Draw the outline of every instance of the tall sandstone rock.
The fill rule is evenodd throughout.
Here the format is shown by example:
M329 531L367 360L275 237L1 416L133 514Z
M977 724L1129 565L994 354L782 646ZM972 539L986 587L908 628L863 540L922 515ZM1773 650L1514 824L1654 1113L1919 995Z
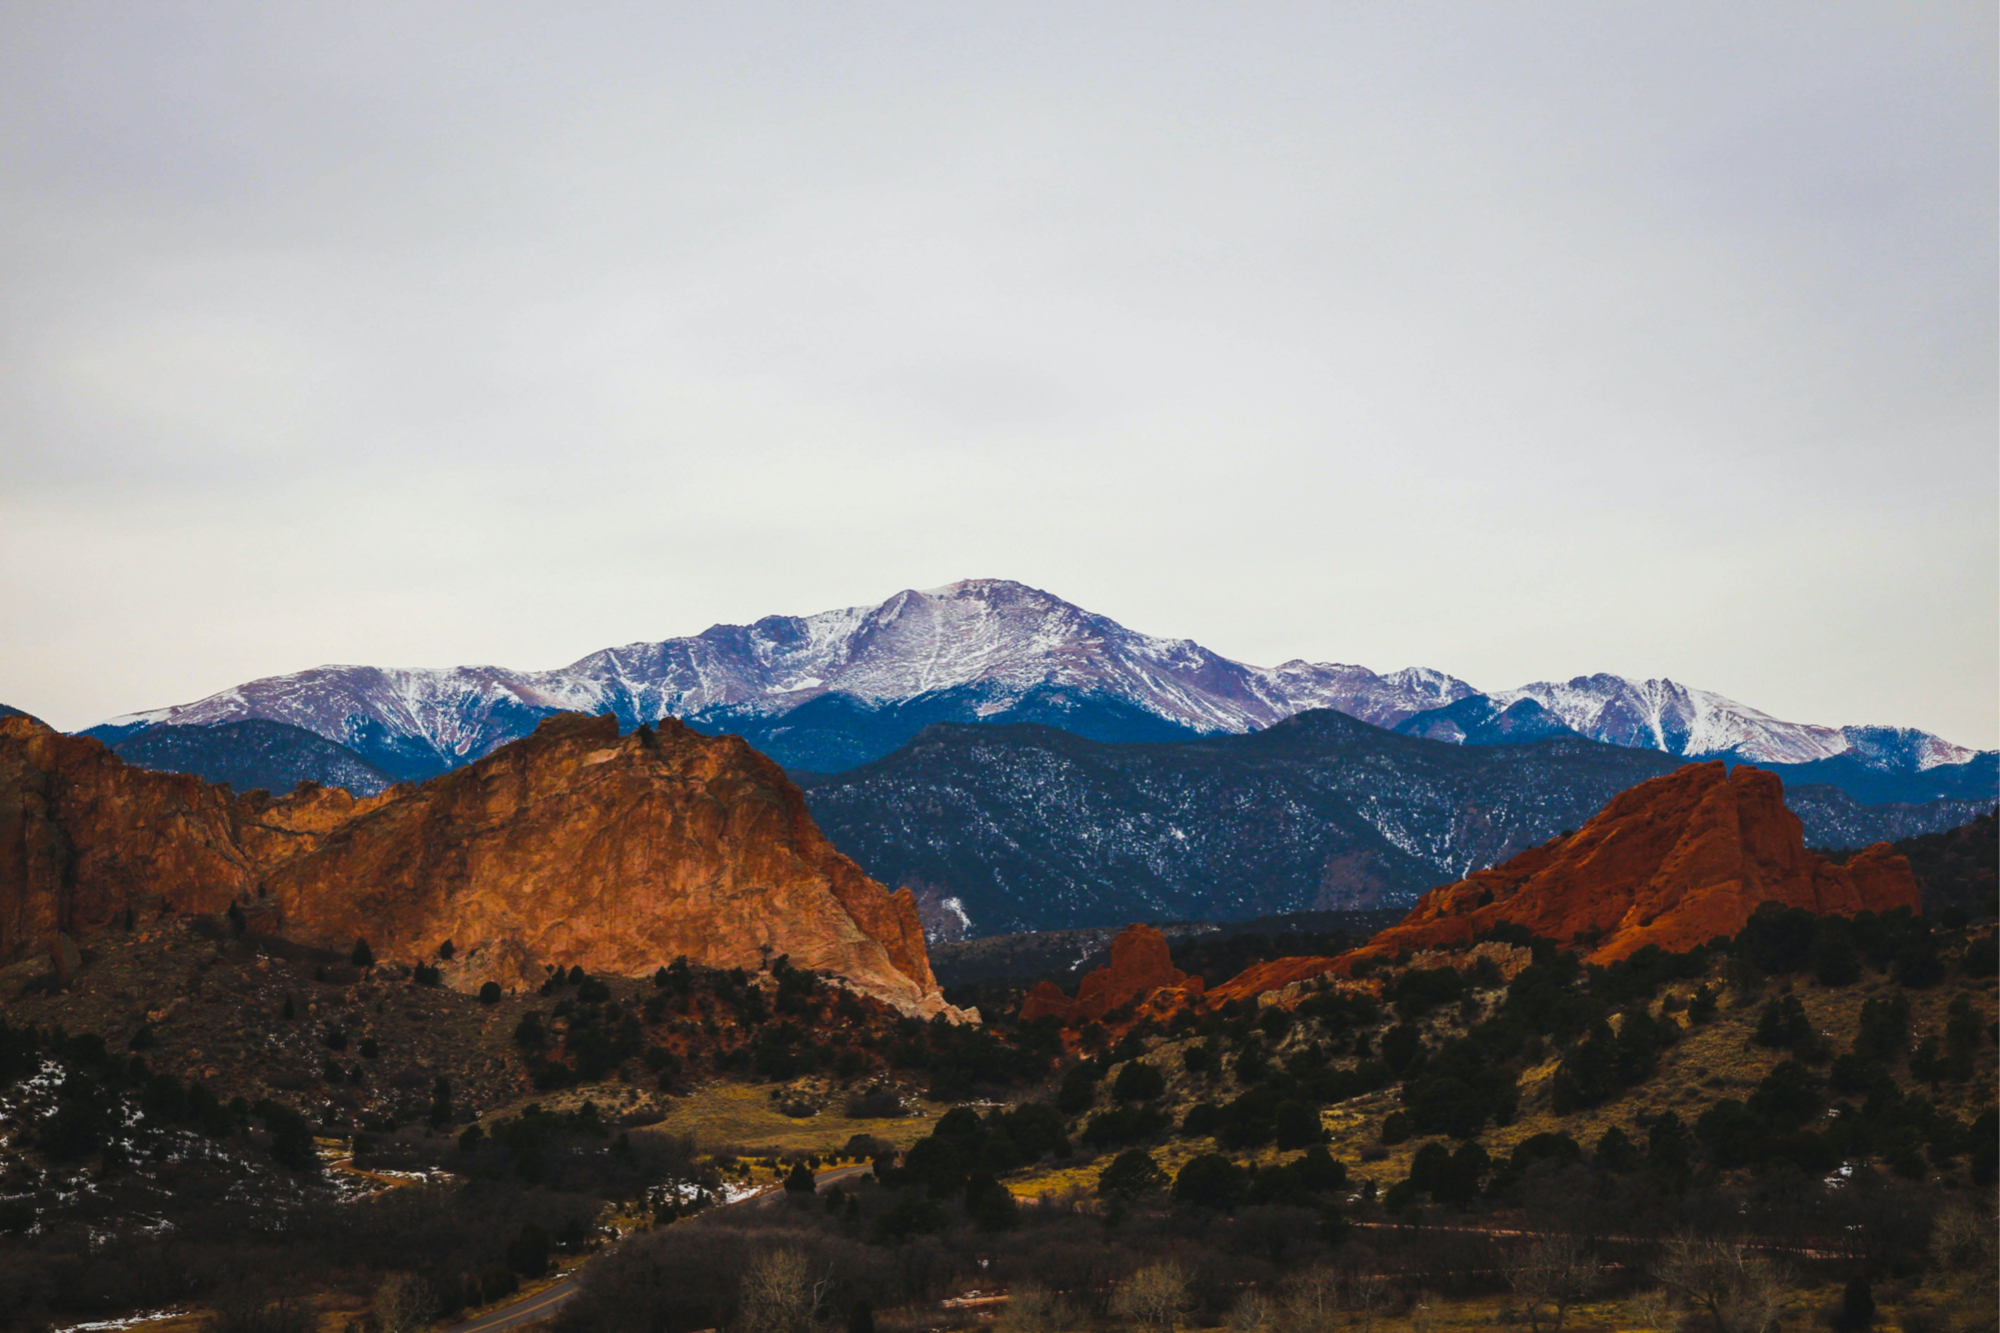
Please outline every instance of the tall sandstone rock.
M1503 923L1515 923L1542 937L1587 948L1589 962L1621 960L1647 944L1682 952L1719 935L1737 934L1762 902L1774 901L1824 914L1920 907L1919 891L1908 862L1884 844L1874 845L1839 867L1805 848L1801 821L1784 806L1782 782L1775 775L1742 765L1730 774L1721 761L1687 766L1622 792L1575 834L1551 840L1495 867L1426 893L1403 921L1339 960L1336 970L1347 971L1361 959L1456 944Z
M1180 971L1172 962L1169 943L1156 927L1135 923L1125 928L1111 943L1108 962L1082 976L1076 997L1068 997L1050 981L1039 982L1024 998L1018 1017L1025 1022L1053 1015L1069 1027L1099 1020L1124 1005L1143 1000L1162 989L1184 992L1183 998L1200 998L1203 982Z
M621 975L645 974L680 955L710 967L754 967L774 955L831 974L914 1015L948 1012L931 971L910 893L891 894L831 847L778 767L736 737L706 738L671 722L620 737L614 719L564 715L546 720L535 734L442 777L359 801L342 791L303 786L288 797L236 793L190 777L129 768L94 741L65 737L22 717L0 719L0 964L54 946L59 932L81 938L121 921L127 911L213 913L239 903L263 927L297 941L343 949L364 937L380 959L429 959L446 939L455 945L451 985L538 983L550 965Z

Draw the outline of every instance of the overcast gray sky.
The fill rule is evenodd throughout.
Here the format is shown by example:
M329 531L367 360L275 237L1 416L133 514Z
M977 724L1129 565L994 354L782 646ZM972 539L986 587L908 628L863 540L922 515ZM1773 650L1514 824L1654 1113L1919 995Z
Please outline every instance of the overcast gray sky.
M1799 721L1912 724L1987 747L1998 734L1994 6L1977 4L663 5L0 4L0 698L70 728L316 663L559 665L602 646L856 603L972 575L1020 578L1148 632L1189 636L1232 657L1438 666L1488 689L1600 670L1675 677Z

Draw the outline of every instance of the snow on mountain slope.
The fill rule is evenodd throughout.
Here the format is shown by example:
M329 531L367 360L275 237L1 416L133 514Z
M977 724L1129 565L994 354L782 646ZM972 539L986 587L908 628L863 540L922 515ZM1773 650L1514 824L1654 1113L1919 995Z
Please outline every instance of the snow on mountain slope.
M1831 757L1849 747L1838 728L1785 722L1706 690L1691 689L1665 678L1636 681L1606 673L1559 682L1538 682L1491 696L1503 708L1523 698L1533 699L1573 731L1593 739L1629 747L1649 748L1691 757L1732 752L1754 762L1800 763Z
M1489 696L1500 710L1522 699L1533 700L1578 734L1607 743L1656 749L1688 757L1729 755L1754 763L1787 764L1808 763L1845 754L1883 772L1921 772L1938 766L1964 764L1979 753L1915 729L1883 727L1831 727L1783 721L1709 691L1689 688L1669 679L1632 680L1606 673L1558 682L1538 682Z
M1201 732L1245 732L1313 707L1333 707L1382 724L1474 692L1470 686L1432 671L1410 669L1384 677L1360 667L1294 661L1272 671L1233 662L1191 641L1143 635L1039 590L1005 580L967 580L938 589L900 592L878 606L840 609L806 617L772 616L746 626L718 625L697 636L605 649L555 671L519 672L491 666L417 670L335 665L254 681L192 703L114 719L91 732L112 740L152 724L201 725L258 716L302 727L345 745L401 777L418 777L462 764L531 729L542 716L561 710L615 713L625 725L720 711L739 718L782 714L823 695L840 694L868 705L884 705L942 691L977 687L979 716L1000 715L1027 696L1053 686L1139 709Z
M1271 670L1258 671L1260 694L1285 716L1315 708L1329 708L1378 726L1390 727L1410 715L1445 706L1477 694L1472 686L1447 674L1426 668L1405 668L1381 676L1360 665L1318 664L1293 659Z
M112 744L154 724L202 725L259 717L300 727L347 747L400 779L425 777L473 760L560 710L615 714L626 727L673 714L711 730L751 730L782 747L781 728L764 725L816 700L878 723L871 739L812 751L878 758L922 726L926 707L951 720L1017 720L1067 716L1152 717L1200 733L1248 733L1308 709L1329 708L1384 728L1481 696L1466 682L1433 670L1411 667L1384 675L1359 666L1294 660L1268 669L1229 660L1191 641L1145 635L1019 582L975 578L928 590L899 592L879 605L712 627L699 635L604 649L561 669L525 672L490 666L420 669L332 666L253 681L191 703L115 719L89 731ZM1873 768L1911 770L1962 762L1974 754L1921 732L1883 728L1836 728L1784 722L1720 696L1667 681L1596 675L1491 694L1495 716L1529 698L1556 724L1594 740L1691 756L1729 753L1754 762L1803 763L1850 752Z
M1894 772L1921 772L1943 766L1964 764L1976 758L1980 752L1959 746L1917 729L1880 726L1852 726L1841 729L1847 744L1847 753L1877 769Z

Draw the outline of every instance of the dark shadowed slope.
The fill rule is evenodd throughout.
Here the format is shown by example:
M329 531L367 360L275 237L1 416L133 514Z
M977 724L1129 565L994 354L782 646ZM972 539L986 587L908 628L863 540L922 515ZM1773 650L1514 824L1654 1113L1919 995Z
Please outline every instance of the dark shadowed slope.
M1354 908L1407 903L1424 889L1505 857L1587 816L1618 791L1677 766L1671 756L1575 741L1515 747L1463 747L1397 736L1336 713L1316 710L1256 734L1153 745L1105 745L1042 727L937 727L888 758L849 773L809 779L808 800L828 836L884 881L958 900L977 933L1121 924L1132 919L1227 919L1313 908Z
M1395 735L1329 711L1314 711L1253 734L1164 744L1108 745L1035 726L936 727L885 760L837 775L801 775L815 818L833 841L877 878L970 918L970 934L1117 925L1133 920L1229 919L1314 908L1347 909L1397 905L1580 824L1620 791L1681 766L1674 756L1569 738L1528 745L1467 747ZM1816 845L1850 845L1960 824L1979 811L1968 804L1862 807L1833 788L1814 786L1788 795Z
M151 770L188 773L243 791L263 789L283 796L303 781L344 788L359 796L371 796L394 784L394 777L355 752L304 729L261 718L206 726L160 726L144 730L113 745L113 752L130 764Z

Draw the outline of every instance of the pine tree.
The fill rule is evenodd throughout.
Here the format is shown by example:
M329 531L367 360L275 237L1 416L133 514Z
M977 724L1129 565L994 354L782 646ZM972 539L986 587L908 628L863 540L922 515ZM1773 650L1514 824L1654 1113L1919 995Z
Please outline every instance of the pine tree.
M1848 1333L1862 1333L1875 1322L1876 1308L1870 1285L1865 1275L1857 1273L1844 1287L1840 1317L1840 1327Z

